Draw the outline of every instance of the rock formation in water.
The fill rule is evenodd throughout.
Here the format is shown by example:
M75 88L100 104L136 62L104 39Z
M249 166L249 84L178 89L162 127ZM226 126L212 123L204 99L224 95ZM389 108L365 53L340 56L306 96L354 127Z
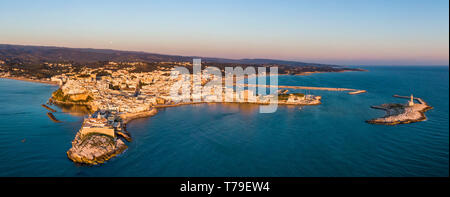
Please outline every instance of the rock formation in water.
M79 163L94 165L100 164L105 162L115 156L121 153L128 148L126 144L120 139L111 137L107 135L93 133L84 136L83 137L79 131L76 136L72 143L72 147L67 152L68 157L74 162Z
M428 105L422 99L418 98L421 103L414 103L412 96L410 101L406 104L383 104L379 106L372 106L372 108L386 110L386 114L383 118L378 118L366 121L367 122L373 124L393 125L400 124L406 124L426 120L425 112L430 109L432 109L432 107Z

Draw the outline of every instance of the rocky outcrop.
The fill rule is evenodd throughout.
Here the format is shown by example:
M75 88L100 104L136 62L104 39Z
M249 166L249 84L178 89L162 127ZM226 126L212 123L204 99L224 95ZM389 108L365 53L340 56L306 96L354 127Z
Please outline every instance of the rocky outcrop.
M93 100L92 96L88 93L69 94L66 92L64 92L61 88L52 93L52 95L51 100L56 103L65 104L74 104L89 105L92 100Z
M121 153L128 148L126 144L120 139L114 138L110 136L100 134L92 133L82 137L79 131L76 136L72 143L72 147L67 151L67 155L73 162L87 164L91 165L95 165L103 163L107 161L113 157Z
M373 106L372 108L386 110L386 114L383 118L378 118L366 121L367 123L389 125L404 124L422 121L427 119L424 112L433 108L424 103L419 104L415 104L411 106L400 104L384 104L380 106Z
M94 105L92 96L88 93L74 94L69 94L65 93L61 88L52 93L52 97L49 99L49 103L60 105L66 105L66 107L72 105L83 106L87 107L88 111L91 112L98 110L97 106Z

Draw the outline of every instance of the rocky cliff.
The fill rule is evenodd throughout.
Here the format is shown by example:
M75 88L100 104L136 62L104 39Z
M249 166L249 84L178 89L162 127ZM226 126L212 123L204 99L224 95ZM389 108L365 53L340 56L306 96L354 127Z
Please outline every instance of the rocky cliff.
M59 89L52 93L52 98L51 96L52 101L65 104L88 104L93 100L91 95L89 93L85 92L86 93L68 94L68 93L63 91L63 89Z

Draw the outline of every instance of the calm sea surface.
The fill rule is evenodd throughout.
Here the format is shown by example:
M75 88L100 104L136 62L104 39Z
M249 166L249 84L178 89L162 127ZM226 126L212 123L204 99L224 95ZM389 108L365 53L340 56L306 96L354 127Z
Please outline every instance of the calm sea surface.
M136 120L127 126L133 138L127 151L103 165L92 167L76 165L67 158L66 153L82 121L82 109L75 109L81 113L58 110L54 115L64 123L54 123L46 115L46 110L42 106L57 87L48 85L4 79L0 79L0 103L2 107L0 114L0 176L449 176L449 71L448 67L364 67L371 72L326 73L307 76L279 76L279 85L294 85L339 87L365 89L368 93L353 96L342 92L311 91L311 93L323 96L323 104L319 106L308 106L303 108L282 106L274 114L259 114L257 105L219 104L206 104L163 109L154 117ZM422 98L435 108L426 113L427 121L404 125L388 126L366 124L365 120L383 116L385 112L369 108L373 105L392 102L405 103L404 99L393 98L392 94L407 95L412 94Z

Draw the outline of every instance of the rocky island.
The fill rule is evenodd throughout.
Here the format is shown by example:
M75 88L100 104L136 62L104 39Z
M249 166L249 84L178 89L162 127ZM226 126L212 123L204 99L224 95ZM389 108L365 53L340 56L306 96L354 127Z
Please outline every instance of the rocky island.
M386 114L383 118L378 118L366 121L371 124L395 125L398 124L405 124L422 121L427 120L424 112L433 108L420 98L415 98L411 95L410 97L394 95L394 97L403 98L411 98L407 104L389 103L391 104L383 104L379 106L372 106L372 108L377 109L386 110ZM420 103L415 103L414 100L416 100Z

